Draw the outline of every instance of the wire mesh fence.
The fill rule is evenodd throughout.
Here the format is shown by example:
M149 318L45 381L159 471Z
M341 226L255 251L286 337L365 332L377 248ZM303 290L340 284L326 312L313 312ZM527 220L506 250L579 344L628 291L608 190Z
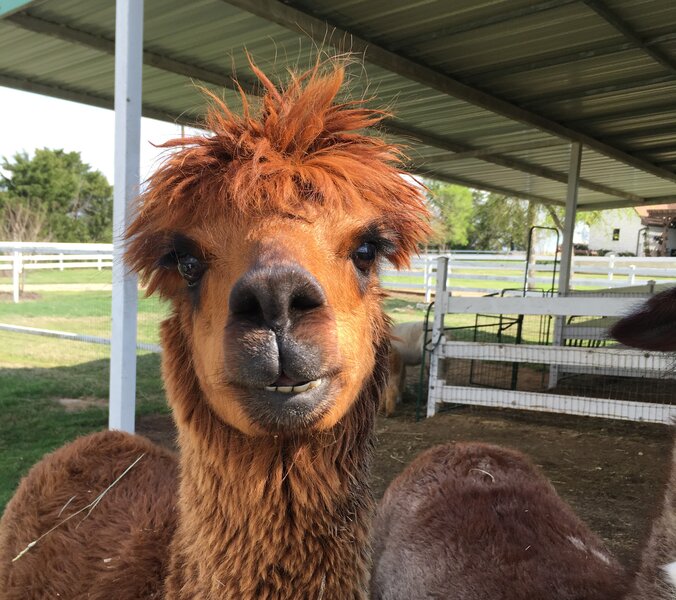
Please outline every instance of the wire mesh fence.
M548 315L500 314L447 314L445 320L445 339L450 342L443 352L452 356L440 359L437 377L443 382L446 401L452 402L453 393L459 403L495 407L509 407L603 417L668 422L668 416L676 405L676 358L668 355L652 354L625 348L608 338L607 331L614 318L576 316L564 320L562 347L553 345L555 334L555 317Z

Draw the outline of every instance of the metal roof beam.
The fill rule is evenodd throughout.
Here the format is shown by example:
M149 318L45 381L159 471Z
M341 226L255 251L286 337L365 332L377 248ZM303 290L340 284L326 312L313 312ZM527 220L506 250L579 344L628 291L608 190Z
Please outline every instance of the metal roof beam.
M113 110L114 106L114 97L75 90L58 86L48 83L35 81L0 73L0 86L3 86L23 91L49 96L102 108ZM153 118L158 120L193 126L195 125L194 119L189 119L183 116L179 116L155 107L147 105L142 105L142 113L144 117Z
M577 0L547 0L535 3L512 10L470 21L453 26L440 29L407 39L409 43L414 44L425 42L443 37L459 34L521 18L567 5L577 2Z
M536 60L530 58L526 60L520 60L497 67L492 67L484 71L480 71L472 74L472 79L488 78L522 73L530 71L593 58L615 54L631 50L643 51L644 47L649 47L676 39L676 32L650 38L644 39L640 47L633 41L628 40L621 42L615 42L601 46L551 56Z
M490 78L522 73L530 71L569 63L618 53L630 50L636 50L636 46L631 42L628 41L620 43L614 43L594 48L552 56L536 60L529 59L477 72L472 74L472 79Z
M76 44L114 56L115 50L115 43L113 39L35 17L25 14L15 14L7 19L8 22L25 29ZM143 51L143 64L203 82L231 89L237 91L236 79L245 91L252 92L256 86L252 81L245 78L238 78L234 71L222 72L204 68L149 51Z
M551 140L546 140L525 142L485 147L479 147L473 150L459 151L444 158L448 161L453 161L478 158L482 159L487 156L530 150L567 146L568 142L559 138Z
M627 22L622 19L611 10L600 0L582 0L584 4L594 11L624 37L629 40L672 74L676 74L676 61L674 61L660 50L646 43Z
M409 137L426 145L454 152L463 152L477 150L473 146L452 141L444 137L438 136L416 128L401 124L393 120L389 120L383 123L383 128L391 134ZM568 174L546 167L529 163L523 160L498 154L493 154L486 156L480 157L479 160L539 177L567 184L568 180ZM579 186L592 191L639 202L643 201L642 197L622 190L594 182L583 178L579 178Z
M595 125L604 122L616 120L620 120L638 118L667 112L676 113L676 104L673 100L666 103L655 105L642 107L634 109L629 109L607 112L601 114L566 120L565 124L570 126L583 123L591 122Z
M572 100L578 100L589 97L605 94L609 94L643 88L647 86L663 84L665 83L672 84L675 82L673 75L659 75L640 78L634 78L606 85L590 88L582 88L565 93L559 92L543 95L538 97L534 97L523 103L523 106L531 107L544 104L549 104Z
M578 212L581 211L608 210L617 208L636 207L636 205L624 200L616 200L618 201L600 202L588 204L578 206ZM669 196L647 197L641 206L646 206L664 204L672 202L676 202L676 195Z
M242 10L307 36L316 41L333 46L341 51L364 52L365 61L425 86L492 112L574 142L578 142L609 157L662 178L676 182L676 173L634 156L580 131L572 129L541 115L461 82L439 71L353 35L347 31L289 6L278 0L222 0Z
M626 142L630 143L645 137L653 138L657 136L670 135L672 144L676 133L676 124L665 124L661 126L650 126L633 128L619 133L615 132L604 134L604 139L608 141Z

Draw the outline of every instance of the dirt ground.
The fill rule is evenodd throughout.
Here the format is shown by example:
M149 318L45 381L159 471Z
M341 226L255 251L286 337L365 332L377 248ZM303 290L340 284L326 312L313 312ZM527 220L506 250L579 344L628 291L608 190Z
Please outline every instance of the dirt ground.
M636 567L642 543L647 536L652 519L659 510L670 457L671 431L664 426L520 411L463 407L447 409L431 419L416 422L414 401L399 405L396 415L389 418L379 417L377 423L377 441L372 483L375 494L380 498L390 481L418 454L425 449L440 443L472 440L493 443L518 449L530 456L552 482L561 496L570 503L576 512L597 533L604 538L615 555L631 569ZM164 445L174 446L175 436L173 424L169 416L150 416L140 418L137 427L139 432Z

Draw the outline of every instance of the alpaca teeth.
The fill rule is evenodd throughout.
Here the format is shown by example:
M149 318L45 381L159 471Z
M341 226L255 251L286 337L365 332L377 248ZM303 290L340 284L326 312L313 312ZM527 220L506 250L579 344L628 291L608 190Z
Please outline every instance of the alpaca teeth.
M318 380L314 380L307 383L308 387L307 389L313 389L317 387L322 383L322 379L316 379Z
M310 382L301 385L295 386L292 389L293 392L302 392L306 391L311 388L310 387Z
M265 386L265 390L269 391L285 393L299 393L307 391L313 389L317 387L322 383L322 378L299 385L295 386Z

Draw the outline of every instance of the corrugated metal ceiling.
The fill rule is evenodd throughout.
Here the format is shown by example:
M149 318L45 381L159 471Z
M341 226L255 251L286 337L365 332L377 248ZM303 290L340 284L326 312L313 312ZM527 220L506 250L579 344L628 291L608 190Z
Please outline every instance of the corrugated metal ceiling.
M193 0L145 0L144 112L149 116L193 122L204 104L193 83L231 87L233 73L246 85L251 77L245 50L266 70L310 66L319 47L365 52L365 64L353 66L353 94L377 97L377 103L393 108L396 117L385 125L390 134L409 144L412 170L477 187L550 202L564 203L570 140L584 142L579 202L582 208L676 201L676 2L669 0L417 0L407 2L388 0ZM37 0L0 19L0 84L102 106L112 106L114 65L114 3L109 0ZM236 102L232 91L225 91L226 99Z

